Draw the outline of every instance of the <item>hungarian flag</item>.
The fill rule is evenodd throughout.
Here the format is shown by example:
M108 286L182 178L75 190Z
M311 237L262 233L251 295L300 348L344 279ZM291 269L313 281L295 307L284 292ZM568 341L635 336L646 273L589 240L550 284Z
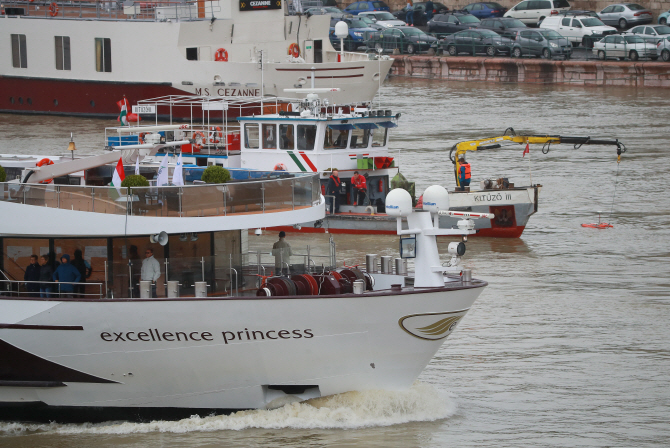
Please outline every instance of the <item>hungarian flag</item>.
M121 122L122 127L123 126L128 126L127 116L128 114L127 108L128 102L125 96L122 100L117 102L118 107L119 106L120 110L120 114L117 120L117 121Z
M528 142L523 153L522 157L525 157L526 154L529 154L530 150L529 152L529 145Z
M120 158L114 170L111 185L115 187L120 197L121 195L121 185L124 179L125 179L125 175L123 166L122 159Z

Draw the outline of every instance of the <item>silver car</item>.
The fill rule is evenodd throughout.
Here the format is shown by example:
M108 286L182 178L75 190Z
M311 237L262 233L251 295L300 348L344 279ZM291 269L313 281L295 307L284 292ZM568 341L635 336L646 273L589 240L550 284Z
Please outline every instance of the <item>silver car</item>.
M629 26L650 23L652 22L652 12L639 4L629 3L609 5L601 11L598 15L601 21L608 25L617 26L621 29L625 29Z
M617 58L621 60L628 58L635 61L641 58L648 58L652 60L658 59L658 51L655 43L651 43L636 35L610 35L594 43L593 53L597 55L599 59L604 60L608 58Z
M661 59L665 62L670 62L670 36L666 36L656 44L657 50L660 54Z
M626 34L638 35L640 37L653 43L657 42L665 37L670 36L670 26L664 25L644 25L635 27L629 30Z

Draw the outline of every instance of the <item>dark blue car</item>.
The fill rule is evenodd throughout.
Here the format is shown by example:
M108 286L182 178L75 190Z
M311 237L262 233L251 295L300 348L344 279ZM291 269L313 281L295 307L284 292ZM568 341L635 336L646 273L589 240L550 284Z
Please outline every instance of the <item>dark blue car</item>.
M375 0L373 1L361 1L353 3L345 8L344 12L349 14L356 15L361 12L376 11L391 11L386 3L382 1Z
M335 49L340 50L340 39L335 36L334 31L335 24L340 21L347 23L349 30L349 36L344 39L344 51L355 51L358 47L366 44L366 33L377 31L376 29L369 27L366 22L358 18L354 17L355 18L331 19L331 24L329 35L331 43Z
M471 14L480 19L494 17L502 17L509 10L498 3L492 2L479 2L475 3L472 3L462 8L467 11Z

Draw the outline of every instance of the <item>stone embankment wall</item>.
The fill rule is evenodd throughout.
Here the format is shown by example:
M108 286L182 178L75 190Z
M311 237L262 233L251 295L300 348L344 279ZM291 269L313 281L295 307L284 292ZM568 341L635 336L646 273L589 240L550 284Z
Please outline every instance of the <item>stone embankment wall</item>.
M614 0L568 0L572 9L579 10L592 10L598 12L611 4L620 3ZM670 0L642 0L638 1L634 1L649 9L653 12L653 21L657 24L657 18L660 13L670 10ZM465 6L476 1L484 1L482 0L445 0L447 1L436 0L452 9L460 9ZM407 0L383 0L388 4L391 11L396 11L403 8L407 4ZM493 0L505 7L510 8L522 0ZM345 0L343 1L337 1L342 9L358 0Z
M529 59L466 57L398 56L394 56L395 60L391 70L391 75L444 80L508 83L567 84L601 86L606 85L652 87L670 87L670 63L656 62L552 61Z

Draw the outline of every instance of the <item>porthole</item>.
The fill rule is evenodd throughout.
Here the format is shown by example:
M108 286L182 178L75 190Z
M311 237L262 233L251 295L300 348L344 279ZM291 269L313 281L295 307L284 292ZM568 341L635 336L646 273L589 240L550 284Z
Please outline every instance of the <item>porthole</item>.
M20 96L18 100L19 104L23 104L23 98L21 97Z
M32 105L32 100L31 98L27 98L27 103L30 105Z
M53 101L54 106L58 106L58 101L59 100L55 99Z
M10 103L13 104L15 103L15 101L14 97L10 97Z
M93 108L95 107L95 103L92 99L90 102L90 106Z

